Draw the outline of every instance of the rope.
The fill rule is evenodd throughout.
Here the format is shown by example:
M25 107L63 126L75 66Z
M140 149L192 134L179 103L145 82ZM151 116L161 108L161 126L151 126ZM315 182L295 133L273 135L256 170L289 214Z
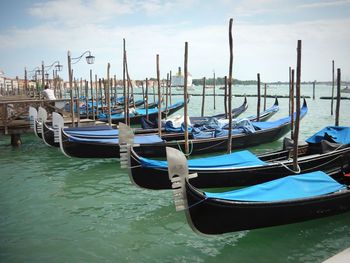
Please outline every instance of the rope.
M327 162L321 164L317 166L314 166L310 169L305 169L303 170L304 172L312 169L314 170L318 168L333 162L338 159L342 157L340 156L338 156L332 159ZM282 166L286 168L288 170L294 173L300 173L300 167L298 163L298 171L296 172L288 167L284 163L280 162L276 162L278 163Z
M128 169L139 168L143 166L141 165L138 165L134 166L128 166Z
M278 163L289 171L293 173L298 174L301 172L301 168L300 167L298 163L297 165L297 169L298 167L297 171L293 171L295 170L289 168L288 166L281 162L278 162Z
M205 197L205 198L195 203L190 206L189 206L184 210L188 210L197 205L207 200L208 198L209 197Z
M188 154L184 153L179 143L179 141L176 141L177 147L178 145L178 149L187 157L191 155L193 151L193 143L191 139L189 142L190 146L190 150Z

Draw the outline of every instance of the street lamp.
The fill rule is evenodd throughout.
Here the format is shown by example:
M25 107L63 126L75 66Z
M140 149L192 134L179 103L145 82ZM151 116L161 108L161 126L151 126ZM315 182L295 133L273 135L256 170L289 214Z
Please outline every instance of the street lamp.
M54 62L50 65L49 66L45 66L46 69L49 70L50 70L54 65L57 71L61 71L63 67L63 65L61 65L59 61L56 61Z
M90 51L86 51L81 55L78 57L72 58L71 56L71 52L69 51L67 52L68 62L68 69L69 83L70 89L71 103L70 107L72 119L72 124L74 127L74 109L73 104L74 106L73 93L73 73L71 67L72 64L75 64L79 62L83 56L87 54L86 59L87 64L93 64L95 59L95 57L91 55L91 53ZM79 104L77 108L77 109L79 113Z

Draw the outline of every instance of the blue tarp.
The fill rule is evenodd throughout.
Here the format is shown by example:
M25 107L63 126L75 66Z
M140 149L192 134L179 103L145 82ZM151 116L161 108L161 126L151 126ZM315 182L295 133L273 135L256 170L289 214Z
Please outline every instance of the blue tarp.
M291 117L289 116L275 121L265 122L252 122L248 119L244 119L240 120L236 123L233 124L232 134L248 134L253 133L258 130L262 130L275 128L280 126L291 121ZM202 123L204 127L197 127L200 125L197 125L193 132L193 136L195 139L206 138L220 137L224 137L228 136L228 131L219 127L218 121L212 118L206 121L208 122ZM308 105L304 104L300 111L301 118L305 116L308 110L307 106ZM215 131L205 131L208 129L215 129ZM296 113L294 113L294 120L296 116Z
M261 184L237 190L220 193L214 193L204 192L208 198L214 198L239 201L255 201L259 202L278 201L302 198L308 198L328 194L342 189L347 186L340 184L332 178L323 172L317 170L316 172L308 173L286 177Z
M72 142L88 142L95 143L114 144L119 144L119 138L82 138L78 137L70 136L68 140ZM163 140L157 135L143 135L137 136L138 135L134 136L134 143L137 144L156 143L163 142Z
M136 108L134 113L132 112L128 113L131 118L135 116L140 116L138 115L146 116L146 109ZM124 118L124 112L120 113L111 115L111 119L119 119ZM181 101L167 107L168 110L172 109L184 104L185 103ZM154 114L158 112L158 108L152 108L148 109L148 114ZM103 119L108 118L108 114L102 114L102 113L98 115L98 119ZM161 111L165 111L166 109L165 107L161 109Z
M328 126L313 135L306 140L307 143L319 143L323 140L325 140L336 143L341 144L349 144L350 142L350 127L348 126Z
M110 126L106 125L98 125L96 126L90 126L74 127L64 128L65 131L90 131L105 130L109 130L114 129Z
M69 131L65 130L65 131L67 134L75 136L102 136L100 137L107 136L118 136L119 132L119 130L115 129L106 129L102 130L72 130Z
M243 167L261 165L265 165L266 163L262 161L252 153L247 150L243 150L245 151L241 151L229 154L222 155L202 158L188 160L188 165L189 169L204 168L209 168L218 167L222 168L237 167ZM167 161L156 160L140 157L142 167L164 168L168 167Z

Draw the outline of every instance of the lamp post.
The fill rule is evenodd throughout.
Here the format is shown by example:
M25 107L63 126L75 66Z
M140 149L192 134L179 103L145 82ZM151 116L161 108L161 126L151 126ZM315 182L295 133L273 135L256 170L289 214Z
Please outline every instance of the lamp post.
M94 62L95 57L91 55L91 53L90 51L86 51L81 55L78 57L72 58L71 56L71 52L69 51L67 52L68 64L68 69L69 83L71 100L70 107L71 114L72 118L72 124L74 127L74 109L73 90L73 73L71 67L72 64L75 64L79 62L83 56L87 54L86 59L87 64L93 64ZM79 110L79 107L76 109Z
M54 61L53 63L48 66L45 66L46 71L45 75L47 83L49 82L49 75L48 71L53 67L55 67L54 71L53 72L53 81L57 76L57 71L61 71L63 67L63 65L61 65L59 61ZM56 88L54 83L54 89ZM54 82L55 84L55 81Z

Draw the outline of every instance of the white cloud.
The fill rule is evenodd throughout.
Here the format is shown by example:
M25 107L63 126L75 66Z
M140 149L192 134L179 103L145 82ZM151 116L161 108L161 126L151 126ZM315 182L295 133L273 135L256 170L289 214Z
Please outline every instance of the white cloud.
M312 3L304 4L298 6L298 8L317 8L334 7L348 5L350 4L350 0L340 0L338 1L326 1L324 2L320 1Z
M155 55L160 54L161 73L166 74L169 70L176 71L178 66L183 66L184 46L185 41L189 41L189 69L195 79L211 75L214 69L219 77L227 75L229 50L228 43L228 20L221 25L203 25L194 27L182 20L178 23L146 25L115 25L92 19L97 11L107 17L112 17L117 12L123 14L136 11L131 8L136 5L138 9L161 11L181 3L183 0L176 1L172 4L167 5L168 2L153 1L146 7L140 5L141 1L126 2L116 1L101 1L64 0L60 1L56 0L36 6L31 10L31 14L42 17L45 23L28 29L14 28L10 31L0 33L0 54L13 53L13 61L26 61L36 63L44 60L49 63L58 59L66 64L66 51L71 49L73 57L78 56L86 50L91 50L96 57L95 64L91 67L100 75L104 75L107 62L111 63L114 74L121 75L122 57L122 39L126 37L130 75L134 78L143 78L155 76ZM234 23L233 29L234 39L234 77L242 79L256 79L256 73L261 73L262 78L266 81L273 80L286 80L288 76L288 67L296 64L296 44L298 39L303 39L303 52L302 57L303 79L308 80L319 79L329 79L329 61L334 59L339 67L345 67L349 67L350 37L347 31L350 24L350 19L337 19L339 20L303 22L285 24L265 25L244 24ZM87 77L89 66L79 62L74 68L76 76ZM19 50L30 51L20 58L16 58ZM270 6L276 0L266 0L266 6ZM19 63L17 71L21 70L25 65ZM52 20L59 21L59 26L53 25ZM65 1L76 7L68 7ZM187 5L195 4L197 0L194 0ZM88 7L97 7L91 12ZM68 18L71 22L63 24ZM117 6L121 8L116 12ZM156 6L152 9L152 3Z
M128 1L98 0L85 1L81 0L53 0L46 2L38 3L29 9L29 14L40 19L56 23L62 23L71 26L80 26L86 24L94 24L123 15L133 13L133 3Z

